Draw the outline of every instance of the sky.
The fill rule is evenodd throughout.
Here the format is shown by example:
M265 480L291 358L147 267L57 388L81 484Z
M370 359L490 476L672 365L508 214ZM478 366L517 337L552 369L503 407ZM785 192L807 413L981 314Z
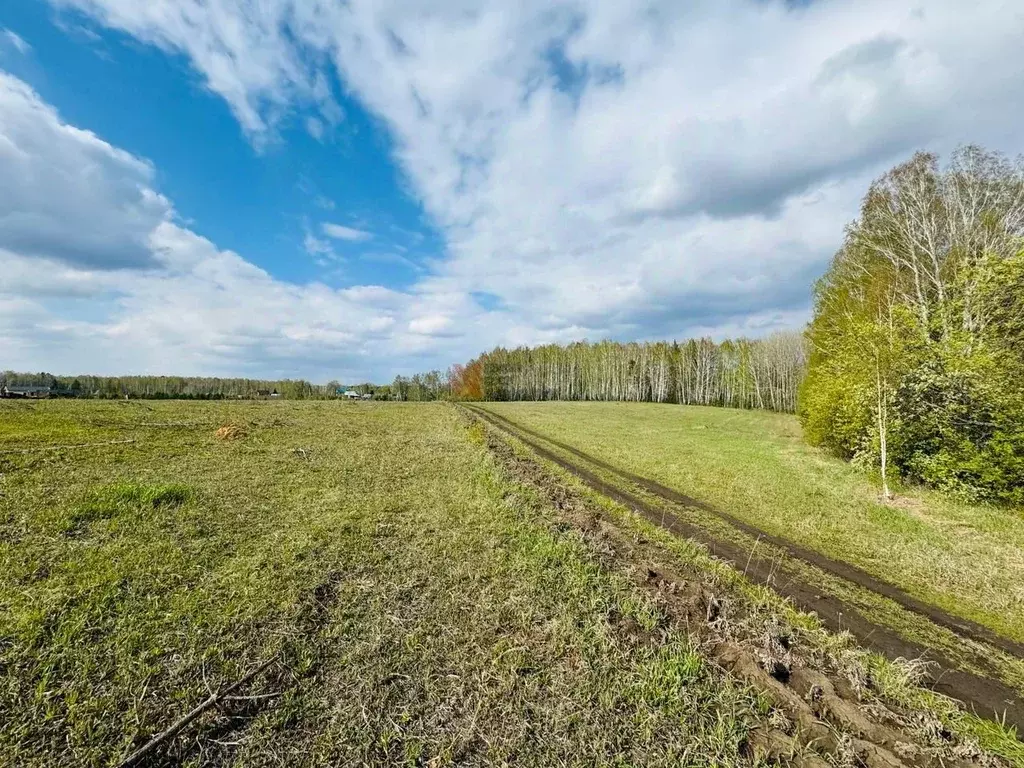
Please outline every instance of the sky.
M920 149L945 154L965 142L1015 155L1024 150L1024 4L1011 0L693 0L518 0L146 0L19 0L0 7L0 369L76 374L177 374L378 381L461 362L495 346L577 341L755 337L803 327L811 315L813 283L826 269L872 180Z

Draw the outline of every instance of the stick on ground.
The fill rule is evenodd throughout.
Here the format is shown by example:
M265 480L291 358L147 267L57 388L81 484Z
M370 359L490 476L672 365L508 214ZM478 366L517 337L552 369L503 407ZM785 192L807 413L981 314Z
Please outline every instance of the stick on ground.
M202 714L235 691L252 680L271 665L277 658L275 654L234 683L220 691L213 694L203 702L176 721L118 764L117 768L127 768L138 764L140 760L161 744L173 737Z

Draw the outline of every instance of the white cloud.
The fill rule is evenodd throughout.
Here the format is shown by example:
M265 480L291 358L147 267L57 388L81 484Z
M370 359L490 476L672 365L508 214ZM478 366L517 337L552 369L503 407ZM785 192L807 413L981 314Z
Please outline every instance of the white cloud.
M806 316L812 279L824 269L871 178L920 147L944 151L970 140L1013 153L1024 150L1018 126L1024 110L1024 84L1018 63L1024 12L998 0L980 0L967 11L959 0L820 0L803 6L776 0L605 2L597 0L421 3L410 0L263 0L52 0L165 49L184 53L258 143L286 111L317 107L317 120L342 120L327 83L327 67L388 127L397 163L447 244L447 256L410 292L392 353L463 356L490 345L613 335L639 337L766 331L799 325ZM482 311L470 293L492 294L502 312ZM451 324L430 334L430 318L451 317Z
M137 38L167 51L183 51L192 59L205 78L207 87L225 99L245 131L260 145L266 140L278 117L294 102L317 105L330 123L341 121L343 115L324 76L310 70L300 53L289 44L285 28L287 17L291 15L290 0L254 3L250 0L93 0L51 0L56 7L78 9L108 26L121 29Z
M413 319L409 324L409 330L414 333L432 336L439 335L452 327L452 319L446 315L440 314L433 314Z
M336 289L317 283L298 285L282 282L233 252L225 251L180 224L170 203L147 186L153 175L149 165L66 123L22 82L5 75L0 81L0 170L11 183L0 195L0 361L15 369L105 373L136 372L228 375L375 378L391 376L394 362L405 371L423 366L407 357L428 352L459 356L452 339L424 343L424 332L443 330L435 319L420 329L415 323L443 310L451 321L468 322L468 308L455 297L404 293L375 285ZM23 209L48 226L16 227ZM151 216L134 215L144 204L153 204ZM100 237L96 231L103 222L111 227ZM322 241L311 249L330 248ZM89 181L78 184L76 172Z
M312 137L318 141L322 141L323 139L325 130L323 121L313 116L308 116L305 121L306 130Z
M31 45L19 35L12 30L4 28L0 30L0 35L13 47L21 54L27 54L31 49Z
M63 123L53 108L42 102L35 92L20 80L0 71L0 219L0 248L28 255L58 259L82 266L106 268L121 267L144 267L153 263L146 239L154 227L172 213L169 202L152 189L153 169L148 163L114 147L93 134Z
M329 254L333 255L333 250L329 242L318 238L308 231L304 237L303 245L306 251L311 255L325 255Z
M337 224L326 222L322 224L322 231L329 237L340 240L352 242L360 242L368 240L374 237L369 232Z

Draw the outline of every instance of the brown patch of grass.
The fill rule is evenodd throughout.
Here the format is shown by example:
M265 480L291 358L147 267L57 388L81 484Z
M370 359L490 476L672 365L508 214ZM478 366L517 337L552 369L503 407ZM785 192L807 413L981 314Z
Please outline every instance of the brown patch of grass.
M248 430L245 426L238 424L225 424L215 431L215 435L218 439L225 440L235 440L245 438L248 434Z

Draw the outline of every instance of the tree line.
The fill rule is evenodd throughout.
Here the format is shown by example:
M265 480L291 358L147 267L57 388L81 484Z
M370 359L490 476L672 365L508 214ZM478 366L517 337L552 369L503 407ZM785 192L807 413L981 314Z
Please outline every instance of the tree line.
M470 400L560 400L629 401L710 405L792 412L796 410L798 389L806 368L805 343L800 333L777 333L761 340L727 340L717 343L707 338L676 342L623 343L608 341L510 349L498 348L463 366L455 366L450 373L450 389L454 397Z
M437 370L408 377L398 375L390 385L378 385L368 382L352 385L343 385L337 380L316 384L300 379L272 380L237 378L165 376L103 376L87 375L69 376L55 375L47 372L29 373L8 370L0 372L0 387L44 387L61 396L97 399L122 399L126 397L137 399L254 399L274 396L284 399L332 399L343 396L345 391L352 390L361 395L370 395L375 399L413 401L430 401L448 398L450 391L449 376Z
M46 387L57 393L73 397L105 399L122 399L126 397L141 399L242 399L264 397L274 394L286 399L312 399L333 397L339 385L335 382L325 385L316 385L304 380L270 380L238 378L164 376L96 376L92 375L62 376L44 372L36 373L22 373L8 370L0 373L0 387Z
M958 149L944 169L935 155L920 153L874 182L827 273L816 286L814 317L806 334L811 345L809 372L801 391L800 414L808 440L880 471L885 496L891 480L899 478L921 481L972 500L988 499L1024 503L1024 164L975 147Z

